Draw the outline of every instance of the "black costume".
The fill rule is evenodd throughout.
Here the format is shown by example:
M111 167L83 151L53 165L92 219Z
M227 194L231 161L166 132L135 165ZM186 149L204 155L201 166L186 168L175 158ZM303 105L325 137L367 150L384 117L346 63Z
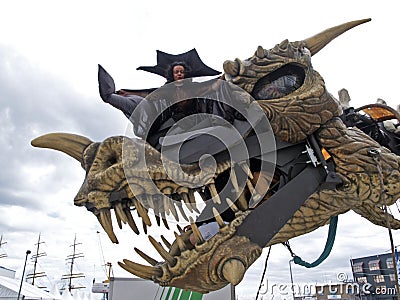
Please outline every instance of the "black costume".
M218 78L204 82L192 82L191 77L219 75L221 73L209 67L202 62L196 50L194 49L182 54L174 55L157 50L157 65L149 67L143 66L136 69L146 71L166 77L168 68L175 62L181 61L189 66L188 71L185 75L185 79L179 82L173 82L158 88L139 90L123 90L129 95L123 96L115 93L115 84L113 79L103 67L99 65L98 76L100 97L106 102L123 112L126 117L132 121L135 135L144 139L157 149L161 149L160 139L174 126L173 133L177 134L222 124L221 118L231 124L238 115L229 103L230 91L226 86L222 88ZM220 119L210 117L211 115L220 117Z

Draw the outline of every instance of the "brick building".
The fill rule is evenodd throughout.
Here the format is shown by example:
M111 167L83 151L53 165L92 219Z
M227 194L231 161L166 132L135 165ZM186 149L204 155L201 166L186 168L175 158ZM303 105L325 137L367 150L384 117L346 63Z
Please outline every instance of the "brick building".
M382 254L352 259L350 261L352 268L354 281L359 284L359 298L362 300L382 300L397 299L395 269L391 253Z

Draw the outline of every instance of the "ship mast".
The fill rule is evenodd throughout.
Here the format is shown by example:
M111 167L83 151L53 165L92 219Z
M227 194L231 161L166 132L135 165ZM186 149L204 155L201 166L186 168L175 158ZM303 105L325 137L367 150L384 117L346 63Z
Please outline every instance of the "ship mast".
M3 242L3 235L1 235L0 238L0 251L2 246L3 245L7 243L8 242ZM4 258L8 256L7 255L6 253L0 253L0 258Z
M44 273L46 272L37 272L37 268L38 260L39 257L42 257L48 255L44 252L40 252L40 245L44 243L45 242L41 241L41 235L39 232L38 242L34 245L36 245L36 252L32 257L31 259L34 261L34 266L33 273L27 274L27 279L32 279L32 285L35 285L35 279L41 277L43 277L48 276ZM37 286L40 288L46 288L43 286Z
M75 233L74 243L70 246L73 247L72 255L67 256L67 260L68 260L70 265L69 272L68 274L62 275L62 280L68 280L68 289L70 293L72 289L78 289L85 288L85 286L76 286L72 284L72 280L75 279L84 277L86 276L82 273L74 273L74 269L75 261L78 258L82 258L84 257L83 253L77 253L76 250L77 252L76 246L82 243L76 243L76 235Z

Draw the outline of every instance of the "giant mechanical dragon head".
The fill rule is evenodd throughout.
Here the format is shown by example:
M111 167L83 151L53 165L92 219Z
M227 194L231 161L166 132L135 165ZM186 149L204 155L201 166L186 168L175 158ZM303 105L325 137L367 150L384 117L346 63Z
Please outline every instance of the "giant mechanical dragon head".
M136 211L143 224L144 231L153 224L152 215L159 226L163 223L166 229L171 229L166 216L191 223L191 229L184 231L179 226L172 243L162 237L165 247L149 235L149 241L157 250L163 260L154 259L139 249L134 250L151 265L139 264L126 259L119 264L130 273L163 285L168 285L205 293L219 289L230 283L236 285L241 281L246 271L259 256L265 246L287 241L291 238L304 234L326 224L332 217L352 209L378 225L387 226L386 220L395 228L400 228L400 222L383 212L380 207L394 203L400 195L399 176L399 158L357 129L347 128L338 117L342 112L337 100L326 90L323 78L311 66L311 57L336 37L350 29L370 20L366 19L347 23L331 28L303 41L291 42L286 40L268 50L259 46L253 56L244 60L225 61L224 68L226 81L241 88L243 102L257 102L268 119L277 141L291 145L298 145L301 154L307 138L314 133L320 145L328 153L342 184L336 187L327 189L319 187L309 193L301 206L293 212L275 232L264 232L268 227L263 223L284 212L268 209L268 203L279 190L268 185L288 178L287 170L292 161L281 161L267 183L258 182L260 174L248 161L236 163L224 158L217 160L214 169L201 168L200 163L184 164L166 158L158 151L142 140L120 136L108 138L99 144L79 135L60 133L47 134L32 141L33 146L51 148L64 152L78 160L86 171L84 182L73 203L78 206L84 206L96 216L109 237L114 243L118 242L112 222L111 211L114 210L119 228L126 222L138 235L140 232L131 212ZM219 232L209 240L204 240L193 219L199 211L195 194L207 200L212 196L213 202L208 202L220 228ZM226 199L220 196L219 179L228 175L228 183L236 193L234 199ZM250 199L257 191L254 185L259 183L264 190L261 205L249 207ZM219 205L224 205L235 214L228 224L221 216ZM238 186L235 177L245 178L242 187ZM261 241L253 236L263 236L270 234L271 238ZM370 155L372 149L381 154L378 159ZM191 243L190 236L196 240L195 246Z

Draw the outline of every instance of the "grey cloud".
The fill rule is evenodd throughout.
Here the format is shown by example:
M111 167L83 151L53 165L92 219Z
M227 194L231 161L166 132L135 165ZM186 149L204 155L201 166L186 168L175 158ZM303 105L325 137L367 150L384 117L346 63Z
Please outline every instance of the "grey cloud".
M18 193L22 190L27 189L33 194L45 193L50 195L71 182L72 178L80 177L83 181L83 171L78 163L71 165L71 158L51 150L46 150L34 148L29 144L31 140L41 134L52 132L71 132L89 136L91 138L103 139L114 133L116 125L125 123L124 116L108 109L100 99L92 99L78 94L65 82L34 68L30 63L7 47L0 47L0 92L0 99L3 104L0 108L0 146L1 150L0 163L3 167L0 176L0 205L18 205L38 209L43 205L38 201L34 201ZM51 173L52 178L41 182L39 186L27 184L27 180L24 176L23 169L46 167L54 166L55 170ZM95 67L92 75L97 76ZM97 96L97 90L93 94ZM115 116L120 116L116 120Z

